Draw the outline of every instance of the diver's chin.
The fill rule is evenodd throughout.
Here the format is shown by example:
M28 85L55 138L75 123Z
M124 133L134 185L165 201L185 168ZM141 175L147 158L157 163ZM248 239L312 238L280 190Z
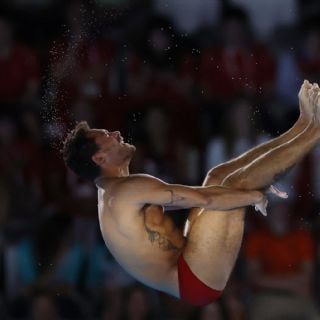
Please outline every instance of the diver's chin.
M136 147L132 145L131 144L130 153L130 159L132 159L135 153L136 149Z
M136 147L133 145L128 143L124 143L129 149L130 151L135 152L136 151Z
M136 151L136 147L133 145L126 143L127 147L128 147L127 150L127 154L129 159L131 160L134 155L135 151Z

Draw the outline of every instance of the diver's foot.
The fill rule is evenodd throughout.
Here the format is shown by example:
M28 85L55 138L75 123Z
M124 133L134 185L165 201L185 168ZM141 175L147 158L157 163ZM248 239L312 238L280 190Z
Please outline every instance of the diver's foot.
M301 87L298 95L299 101L300 114L300 118L304 121L308 123L313 120L314 114L314 109L310 103L310 95L309 91L313 88L313 86L308 80L304 80L304 81Z
M313 84L311 89L308 90L309 96L310 105L312 106L313 110L313 120L314 124L318 127L320 127L320 89L317 83Z

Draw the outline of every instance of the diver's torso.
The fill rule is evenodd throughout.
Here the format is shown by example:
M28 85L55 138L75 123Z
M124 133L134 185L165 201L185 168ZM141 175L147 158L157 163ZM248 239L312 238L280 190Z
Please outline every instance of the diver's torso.
M120 206L112 207L112 198L105 194L104 189L98 189L98 199L99 219L101 231L105 242L108 248L120 265L130 274L138 280L154 288L176 295L178 290L176 266L177 260L184 245L185 241L180 230L176 228L171 219L165 215L161 206L146 206L138 211L133 208L124 201Z

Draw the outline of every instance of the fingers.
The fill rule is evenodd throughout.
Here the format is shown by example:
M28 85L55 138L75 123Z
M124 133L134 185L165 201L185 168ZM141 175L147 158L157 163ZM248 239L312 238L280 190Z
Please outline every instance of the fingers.
M268 190L271 193L275 194L276 196L280 198L287 199L288 197L288 193L286 192L281 191L273 185L271 185Z
M260 212L263 216L267 216L267 210L266 210L268 203L268 201L265 197L264 200L262 200L259 204L258 202L255 206L255 210L257 211L261 211Z
M266 199L261 202L256 204L254 207L256 211L260 211L262 215L266 217L268 214L267 215L267 210L268 200Z

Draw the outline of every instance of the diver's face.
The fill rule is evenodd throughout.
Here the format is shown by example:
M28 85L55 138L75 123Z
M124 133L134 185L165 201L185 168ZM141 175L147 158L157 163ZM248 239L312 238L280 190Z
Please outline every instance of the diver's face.
M128 143L125 143L124 140L119 131L110 132L104 129L90 129L88 135L90 137L94 138L95 142L99 149L93 157L93 161L95 161L99 166L106 164L115 165L117 166L125 164L126 162L130 162L131 159L135 150L134 146Z

